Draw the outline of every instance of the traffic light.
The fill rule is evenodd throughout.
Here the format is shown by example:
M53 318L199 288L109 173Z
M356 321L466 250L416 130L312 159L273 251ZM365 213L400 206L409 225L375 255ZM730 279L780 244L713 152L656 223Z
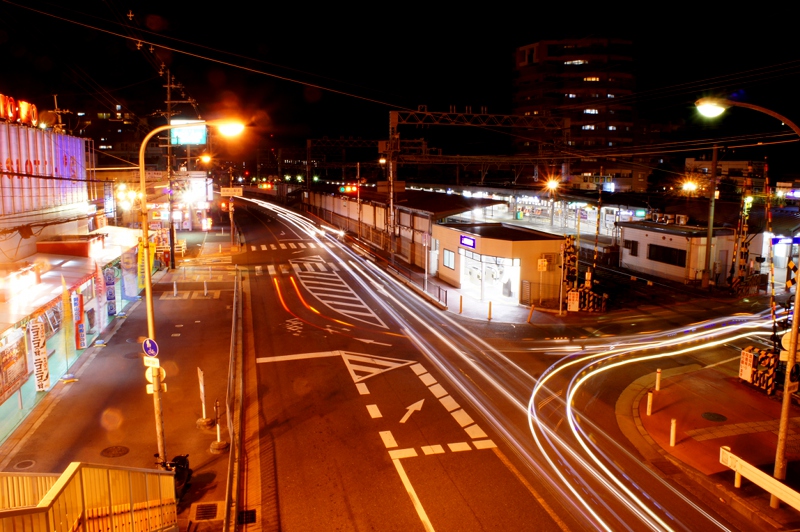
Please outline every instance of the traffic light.
M273 184L272 183L262 182L263 183L259 183L258 188L261 189L270 190L273 188Z
M343 185L339 187L339 192L342 193L354 193L358 192L359 185L355 184L356 185Z
M223 212L229 212L228 202L226 200L222 200L220 203L220 210Z

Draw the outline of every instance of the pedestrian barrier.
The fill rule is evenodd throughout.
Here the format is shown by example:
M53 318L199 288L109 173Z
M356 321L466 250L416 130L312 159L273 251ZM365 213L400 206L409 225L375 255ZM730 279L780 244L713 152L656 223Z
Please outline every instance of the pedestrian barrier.
M598 294L592 291L591 287L587 286L583 286L579 288L569 290L567 294L567 298L569 301L569 295L577 292L579 300L579 311L600 312L604 312L606 309L607 294Z
M178 531L177 518L177 506L173 473L169 471L116 467L72 462L61 476L51 475L37 475L0 472L0 483L3 487L0 503L0 530L23 530L27 532L49 532L53 530L98 532L103 531ZM43 489L51 482L49 489L43 494Z
M773 351L752 346L748 346L742 350L740 359L739 378L744 381L764 391L771 396L775 391L776 383L776 370L778 363L778 354Z
M737 489L741 487L741 477L746 478L795 509L800 511L800 494L755 466L745 461L730 452L730 447L722 446L720 449L720 463L731 469L735 472L735 481L734 485Z

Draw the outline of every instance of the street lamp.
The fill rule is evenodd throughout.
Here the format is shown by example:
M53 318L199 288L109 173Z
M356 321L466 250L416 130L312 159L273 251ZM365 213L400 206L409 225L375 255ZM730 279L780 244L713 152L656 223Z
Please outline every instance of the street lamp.
M792 324L785 376L776 453L774 472L774 477L779 480L785 480L787 464L785 453L788 425L789 412L791 404L790 374L795 365L797 358L798 334L798 326L800 322L800 316L797 309L800 304L800 287L796 287ZM713 118L719 116L729 107L742 107L763 113L775 118L792 129L794 133L800 137L800 128L793 122L780 114L765 108L751 104L719 98L700 98L695 104L698 110L702 115ZM777 496L773 494L770 500L770 506L778 509L780 501Z
M244 124L236 124L229 121L200 121L186 124L169 124L155 128L146 135L141 144L139 154L139 166L141 205L141 215L143 254L143 262L145 277L145 289L148 339L155 341L155 334L152 287L152 273L151 269L146 186L145 161L145 151L150 140L156 135L164 131L180 128L216 125L222 135L229 136L239 134L244 128ZM166 457L160 391L161 381L159 371L153 371L153 390L157 437L159 463L166 463ZM173 213L169 212L170 219Z
M553 197L559 186L559 180L551 179L546 182L546 187L548 190L551 197L550 200L550 225L552 228L554 221L554 216L555 202Z

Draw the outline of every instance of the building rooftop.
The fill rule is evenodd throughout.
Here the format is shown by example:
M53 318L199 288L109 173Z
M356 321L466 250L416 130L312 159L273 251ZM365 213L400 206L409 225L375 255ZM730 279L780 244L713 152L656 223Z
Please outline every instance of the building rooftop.
M557 240L562 240L563 237L530 229L524 227L502 223L478 223L470 224L442 224L442 226L467 233L474 234L482 237L500 240L513 241Z

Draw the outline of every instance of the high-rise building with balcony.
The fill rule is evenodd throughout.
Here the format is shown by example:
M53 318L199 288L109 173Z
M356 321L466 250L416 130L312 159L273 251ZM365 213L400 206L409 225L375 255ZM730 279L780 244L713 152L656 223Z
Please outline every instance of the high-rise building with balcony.
M634 114L631 99L634 89L632 41L620 39L590 37L581 39L546 40L520 47L516 50L513 105L514 114L562 117L569 120L568 131L534 130L518 131L514 143L516 153L546 157L539 166L539 172L556 172L570 179L576 188L594 188L602 182L613 182L617 189L637 189L630 157L619 156L620 149L634 144ZM576 186L585 181L586 185Z

